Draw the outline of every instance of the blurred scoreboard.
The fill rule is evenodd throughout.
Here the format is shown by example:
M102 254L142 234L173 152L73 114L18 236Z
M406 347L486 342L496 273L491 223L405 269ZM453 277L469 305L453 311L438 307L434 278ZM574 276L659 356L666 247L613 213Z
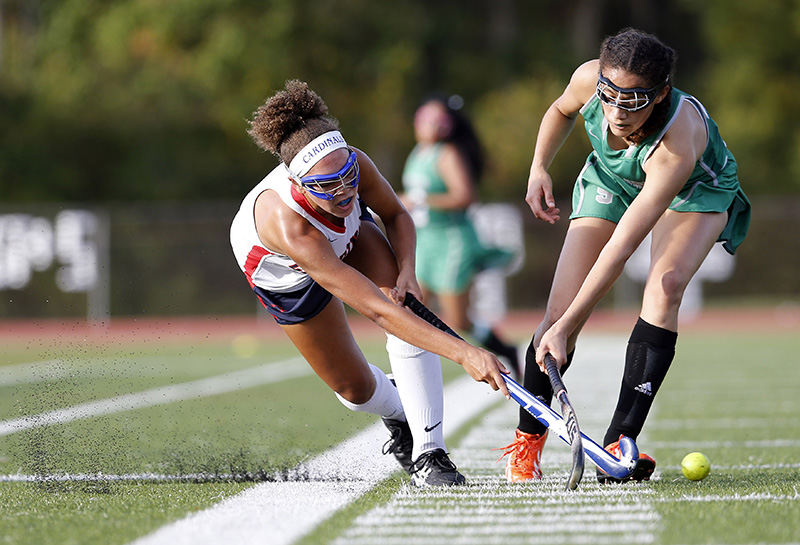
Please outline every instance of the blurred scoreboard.
M56 288L65 293L83 292L87 294L87 317L91 320L104 320L109 316L108 277L108 223L103 215L87 210L62 210L50 216L21 213L0 214L0 290L25 290L33 280L34 273L52 271Z

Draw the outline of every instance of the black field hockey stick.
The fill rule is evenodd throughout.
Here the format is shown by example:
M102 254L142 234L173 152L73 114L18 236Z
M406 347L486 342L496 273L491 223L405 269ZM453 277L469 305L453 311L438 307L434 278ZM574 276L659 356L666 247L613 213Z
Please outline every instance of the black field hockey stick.
M583 442L586 454L594 462L596 466L609 475L618 479L624 479L631 475L638 457L638 449L634 441L627 437L621 438L619 443L622 458L620 459L609 453L593 440L577 429ZM564 418L549 406L534 396L508 375L502 375L512 399L535 418L553 432L568 445L572 446L572 440ZM463 338L411 294L407 293L403 304L416 315L440 330L462 340Z
M568 490L576 490L583 476L585 460L581 434L575 412L568 398L566 389L555 359L551 354L547 353L544 358L548 376L555 396L561 404L561 410L565 423L572 455L572 467L567 484Z

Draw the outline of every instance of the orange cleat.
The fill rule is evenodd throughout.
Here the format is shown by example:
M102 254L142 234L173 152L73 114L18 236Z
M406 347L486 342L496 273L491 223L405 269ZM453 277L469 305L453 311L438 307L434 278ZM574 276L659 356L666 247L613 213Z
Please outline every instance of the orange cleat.
M514 443L496 450L505 450L504 454L497 461L508 455L505 471L506 479L511 483L519 483L542 478L542 473L540 467L541 453L547 437L547 432L541 435L525 433L517 429Z
M624 479L619 479L612 477L599 469L597 469L597 481L602 484L621 483L631 481L648 481L656 466L656 461L648 455L640 452L639 457L633 471L630 476ZM606 446L605 450L618 458L621 458L621 452L619 446L619 440Z

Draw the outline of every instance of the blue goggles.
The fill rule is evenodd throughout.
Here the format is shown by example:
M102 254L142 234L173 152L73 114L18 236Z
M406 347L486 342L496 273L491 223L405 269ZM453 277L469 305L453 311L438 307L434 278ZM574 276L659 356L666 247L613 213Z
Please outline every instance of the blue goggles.
M299 177L300 184L310 193L317 198L325 200L331 200L347 190L347 189L357 187L359 182L359 168L356 154L352 149L347 148L350 152L348 159L342 168L338 171L333 173Z
M596 89L596 94L603 103L631 112L635 112L643 109L650 105L659 92L668 82L668 80L661 84L651 88L622 88L615 85L601 74L598 78Z

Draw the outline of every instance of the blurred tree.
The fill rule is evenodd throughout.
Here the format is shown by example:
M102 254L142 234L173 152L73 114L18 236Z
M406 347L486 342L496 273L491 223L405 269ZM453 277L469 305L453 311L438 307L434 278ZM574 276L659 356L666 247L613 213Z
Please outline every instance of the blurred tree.
M792 101L797 85L798 0L782 0L756 8L743 0L692 2L685 0L576 0L570 1L474 0L389 3L355 0L0 0L0 193L7 202L54 200L92 201L238 198L277 161L258 151L245 134L246 120L262 101L289 78L304 79L325 98L352 143L367 150L394 182L413 143L411 116L417 103L432 91L462 94L486 144L492 166L482 190L487 198L521 199L541 113L560 91L576 65L595 55L602 37L630 24L657 33L680 51L679 84L708 104L748 176L749 192L796 189L800 171L798 121L800 109ZM584 157L585 141L570 141L554 167L557 181L567 190ZM696 68L703 68L702 88L691 85Z
M688 7L697 13L708 48L708 61L703 70L705 76L700 84L703 93L702 98L718 123L729 147L737 157L743 182L748 192L787 193L800 191L800 107L797 98L800 87L800 60L796 52L800 49L800 0L777 0L757 5L746 0L711 0L701 3L683 0Z

